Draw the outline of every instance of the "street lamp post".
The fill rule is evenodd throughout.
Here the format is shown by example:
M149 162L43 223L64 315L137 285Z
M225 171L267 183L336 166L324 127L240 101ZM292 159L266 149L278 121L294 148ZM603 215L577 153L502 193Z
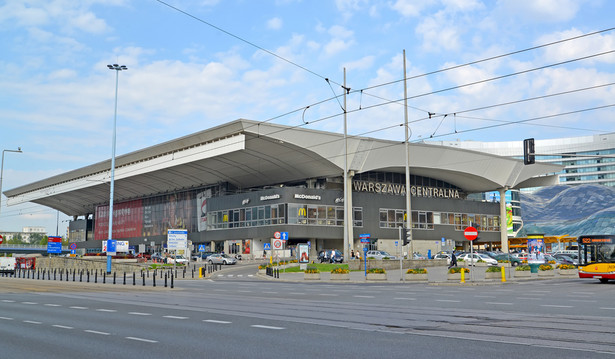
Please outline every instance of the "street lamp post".
M19 146L17 150L6 150L6 149L2 151L2 160L0 170L0 211L1 213L2 203L2 185L3 173L4 157L4 153L6 152L23 153L20 148Z
M110 182L110 196L109 215L108 236L108 240L112 240L113 238L112 234L113 226L113 214L114 192L114 182L115 162L116 140L116 130L117 114L118 92L118 84L119 72L123 70L127 70L127 67L124 65L112 64L114 65L107 65L110 70L116 70L115 102L114 119L113 125L112 146L111 173ZM109 255L109 248L107 248L107 272L111 273L112 260L112 256ZM107 246L110 244L108 241Z

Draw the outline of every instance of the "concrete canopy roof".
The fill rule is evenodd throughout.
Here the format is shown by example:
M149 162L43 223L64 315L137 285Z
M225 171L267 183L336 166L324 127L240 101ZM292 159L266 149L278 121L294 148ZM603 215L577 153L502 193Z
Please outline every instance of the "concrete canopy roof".
M228 182L241 189L299 181L303 179L342 176L344 165L344 138L342 134L243 120L238 120L220 126L117 157L114 184L114 201L119 202L224 182ZM410 144L410 170L412 174L441 179L458 187L469 193L496 190L503 187L512 188L549 185L556 182L556 177L547 175L561 170L562 166L542 164L524 166L521 161L477 152L424 144ZM69 215L82 215L94 213L96 205L108 204L111 159L5 191L8 205L31 202L50 207ZM372 171L387 171L405 173L405 147L403 143L362 137L348 137L348 169L357 173Z

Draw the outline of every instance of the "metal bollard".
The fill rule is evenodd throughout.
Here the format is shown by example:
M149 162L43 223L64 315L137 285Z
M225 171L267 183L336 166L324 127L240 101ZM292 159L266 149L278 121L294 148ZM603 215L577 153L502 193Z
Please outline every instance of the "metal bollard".
M156 276L154 276L152 277L153 281L153 287L156 287Z
M123 281L123 285L126 285L126 272L124 272Z
M134 271L133 273L133 286L137 285L136 284L136 275Z
M146 274L142 273L142 285L145 286L145 275Z
M165 279L164 284L165 289L167 286L167 275L165 272L164 281Z
M103 284L107 283L106 282L106 272L103 272Z
M116 272L113 272L113 283L115 286L116 282Z
M174 278L172 274L171 277L171 288L174 288Z

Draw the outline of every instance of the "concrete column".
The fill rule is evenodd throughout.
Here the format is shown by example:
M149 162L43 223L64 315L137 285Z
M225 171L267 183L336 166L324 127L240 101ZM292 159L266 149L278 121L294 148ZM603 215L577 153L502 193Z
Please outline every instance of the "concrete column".
M500 195L500 229L501 249L503 253L508 253L509 249L508 244L507 223L506 208L506 203L505 194L508 188L502 188L498 190Z

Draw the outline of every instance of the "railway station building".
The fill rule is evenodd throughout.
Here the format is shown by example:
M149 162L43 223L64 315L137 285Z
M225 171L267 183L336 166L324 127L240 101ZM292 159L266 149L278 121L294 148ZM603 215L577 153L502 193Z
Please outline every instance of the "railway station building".
M114 181L113 239L128 241L132 249L151 252L164 250L168 229L186 229L193 251L199 248L211 251L241 254L245 257L262 257L276 232L287 233L286 256L298 244L309 243L311 259L322 249L339 249L347 255L364 247L385 250L393 254L417 252L424 254L468 246L462 232L469 226L477 227L479 234L478 243L507 250L506 211L504 204L472 199L471 194L550 185L557 182L556 174L563 166L541 163L525 166L521 160L487 153L422 143L409 143L410 188L406 188L406 143L366 137L347 136L342 134L240 119L177 139L116 157ZM111 159L5 191L9 205L32 202L58 210L74 218L69 225L69 241L74 242L81 253L102 251L102 243L108 236ZM399 227L406 224L406 197L409 193L411 200L412 244L402 248ZM345 226L344 214L346 206L352 215L351 225Z

